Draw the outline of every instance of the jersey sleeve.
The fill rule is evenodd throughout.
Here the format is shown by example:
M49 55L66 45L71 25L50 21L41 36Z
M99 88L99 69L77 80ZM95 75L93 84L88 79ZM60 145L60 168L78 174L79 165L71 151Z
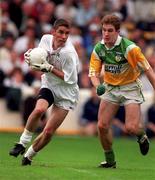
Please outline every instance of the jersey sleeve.
M133 68L137 68L137 67L143 70L144 71L148 69L149 69L150 66L147 60L141 51L141 49L137 46L132 47L134 48L129 49L129 51L127 53L127 58L129 63Z
M91 55L89 67L89 77L95 76L99 76L102 68L102 62L96 52L95 49L94 49Z
M78 56L76 54L72 53L67 53L69 54L64 54L65 59L66 59L63 64L62 70L64 73L64 81L69 84L72 84L77 83L78 67L79 69Z
M38 47L46 49L49 49L50 39L51 38L53 38L49 36L51 35L43 35L38 45ZM50 38L49 39L49 37L50 37Z

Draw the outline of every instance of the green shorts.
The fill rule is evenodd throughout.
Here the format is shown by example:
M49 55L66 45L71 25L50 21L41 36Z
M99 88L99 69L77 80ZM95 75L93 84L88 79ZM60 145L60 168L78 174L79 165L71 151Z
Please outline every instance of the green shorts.
M142 91L142 85L140 80L137 80L137 81L125 85L117 86L110 85L106 83L104 83L106 90L104 94L100 96L102 100L109 101L109 102L121 105L126 105L132 103L136 103L140 104L144 102L145 100Z

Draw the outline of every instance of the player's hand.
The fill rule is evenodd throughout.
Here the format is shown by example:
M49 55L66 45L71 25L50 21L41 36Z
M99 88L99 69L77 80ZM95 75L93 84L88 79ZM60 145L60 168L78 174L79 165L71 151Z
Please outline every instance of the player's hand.
M24 59L27 64L30 65L30 53L32 49L30 49L24 53Z
M104 94L105 92L105 86L102 84L101 84L97 86L96 91L97 95L100 96Z
M34 64L30 65L31 69L34 70L45 72L52 72L52 69L55 67L47 62L42 63L44 64Z

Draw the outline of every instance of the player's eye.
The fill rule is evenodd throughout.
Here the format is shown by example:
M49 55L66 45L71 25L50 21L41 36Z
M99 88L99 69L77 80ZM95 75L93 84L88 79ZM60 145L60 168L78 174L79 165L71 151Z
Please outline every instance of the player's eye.
M61 30L58 31L59 34L63 34L65 32Z
M104 29L103 27L103 32L113 32L115 30L111 29Z
M113 32L115 30L111 29L108 29L108 32Z

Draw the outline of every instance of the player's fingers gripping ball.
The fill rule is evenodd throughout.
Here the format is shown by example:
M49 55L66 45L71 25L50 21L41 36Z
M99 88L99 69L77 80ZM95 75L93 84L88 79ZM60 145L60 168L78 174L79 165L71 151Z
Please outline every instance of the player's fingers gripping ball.
M28 51L24 53L24 59L27 64L30 65L30 53L32 49L29 49Z
M104 94L105 92L105 86L102 84L101 84L97 86L96 91L97 95L100 96Z
M49 72L53 72L52 71L54 67L54 66L46 62L42 63L44 64L34 64L30 66L32 68L30 69L37 70L42 71L43 72L47 72L45 73Z
M48 56L48 53L45 49L39 47L32 49L29 53L29 57L30 61L29 59L31 65L38 64L42 64L46 61Z

